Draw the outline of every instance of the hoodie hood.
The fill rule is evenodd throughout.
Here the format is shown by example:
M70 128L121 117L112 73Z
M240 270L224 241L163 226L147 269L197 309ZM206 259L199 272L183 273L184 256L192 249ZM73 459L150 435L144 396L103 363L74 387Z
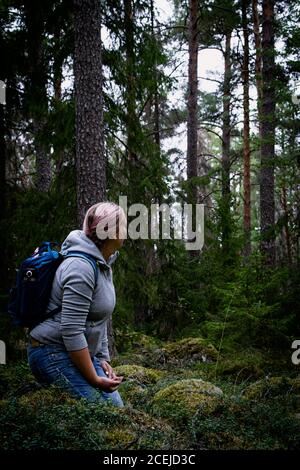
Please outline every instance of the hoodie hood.
M119 255L119 251L117 251L109 257L110 258L106 261L101 252L90 238L87 237L83 230L75 230L71 231L64 241L61 247L61 255L65 256L72 251L77 251L86 253L92 256L100 262L98 263L105 265L108 269Z

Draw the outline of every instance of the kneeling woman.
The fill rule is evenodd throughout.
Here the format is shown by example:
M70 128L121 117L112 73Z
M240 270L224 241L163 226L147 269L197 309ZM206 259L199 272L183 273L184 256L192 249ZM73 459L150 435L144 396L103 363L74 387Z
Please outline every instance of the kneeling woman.
M42 322L30 331L30 337L28 347L28 359L31 370L38 381L44 385L55 384L71 393L75 397L83 397L91 401L110 399L113 404L120 407L125 406L117 389L123 378L116 375L109 363L110 359L108 347L107 322L115 307L115 292L111 265L118 255L118 250L123 244L126 232L126 217L121 207L113 203L98 203L89 208L86 214L82 230L73 230L63 242L61 252L64 256L73 251L82 252L97 259L98 271L97 283L94 268L89 260L74 256L66 257L57 269L48 306L48 311L61 307L60 312ZM98 228L108 226L107 239L102 240L97 237Z

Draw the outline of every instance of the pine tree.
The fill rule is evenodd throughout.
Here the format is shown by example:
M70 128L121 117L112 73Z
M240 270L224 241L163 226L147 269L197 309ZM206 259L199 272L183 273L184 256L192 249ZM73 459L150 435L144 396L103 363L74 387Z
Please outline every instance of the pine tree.
M275 89L274 85L275 73L274 19L274 0L263 0L262 7L262 83L263 81L261 119L262 117L261 132L261 164L260 187L260 206L261 228L262 241L261 242L261 250L266 259L266 263L271 266L275 264L275 237L274 233L275 219L274 178L275 138Z
M104 150L103 121L102 76L101 49L101 6L99 0L74 0L74 20L75 42L74 69L76 122L76 163L77 185L77 206L78 222L81 226L86 211L92 204L106 200L106 164Z
M242 0L242 21L244 42L243 49L243 110L244 114L243 133L243 147L244 175L243 179L244 197L244 231L245 239L244 254L247 259L251 252L251 191L250 168L250 133L249 110L249 41L248 14L249 0Z
M187 117L187 175L188 181L196 177L197 177L197 132L198 128L197 111L198 85L198 54L199 42L198 19L198 0L189 0L189 12L188 35L189 58L188 71L188 88ZM197 188L193 182L190 186L188 197L188 202L196 204L197 200Z
M77 207L78 221L81 226L86 211L92 204L106 200L106 163L104 149L103 116L102 75L101 36L101 3L97 0L74 0L74 20L75 42L74 69L76 122L76 163L77 185ZM113 358L116 353L111 316L109 317L107 328L110 354Z

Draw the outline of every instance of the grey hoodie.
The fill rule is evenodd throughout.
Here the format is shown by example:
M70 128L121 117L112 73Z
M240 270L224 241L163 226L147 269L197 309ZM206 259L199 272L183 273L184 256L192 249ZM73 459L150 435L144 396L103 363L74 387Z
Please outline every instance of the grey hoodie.
M107 329L107 321L114 309L116 300L111 265L119 255L118 251L106 262L101 252L92 241L86 236L82 230L74 230L67 237L62 245L61 253L65 255L70 251L81 251L94 256L98 261L99 267L97 284L95 287L95 274L91 263L85 259L73 257L66 258L59 266L56 272L47 311L53 310L58 306L62 306L62 310L58 313L35 327L30 333L32 337L45 344L62 344L69 351L79 350L88 347L91 355L109 361L110 357L108 348Z

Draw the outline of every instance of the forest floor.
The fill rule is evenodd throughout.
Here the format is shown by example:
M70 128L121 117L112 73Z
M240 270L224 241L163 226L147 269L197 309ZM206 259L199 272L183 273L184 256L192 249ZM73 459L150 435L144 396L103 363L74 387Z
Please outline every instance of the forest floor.
M163 342L140 333L127 334L127 349L111 361L115 372L127 378L118 388L126 406L120 410L108 402L101 404L90 404L83 400L75 400L53 387L46 389L39 388L30 372L25 358L10 365L0 366L0 437L2 449L132 449L212 450L220 449L300 449L300 381L299 368L292 366L290 357L274 357L271 351L248 349L219 354L212 344L196 335L172 342Z

